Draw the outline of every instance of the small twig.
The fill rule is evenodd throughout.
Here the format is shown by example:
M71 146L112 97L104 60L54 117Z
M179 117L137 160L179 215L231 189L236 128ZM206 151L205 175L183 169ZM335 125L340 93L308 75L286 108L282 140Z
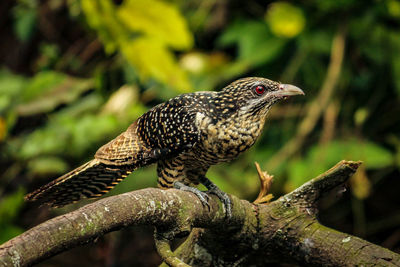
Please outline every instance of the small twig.
M167 265L174 267L189 267L191 266L185 263L177 257L176 256L172 251L170 245L170 241L162 237L159 233L155 232L154 236L155 244L158 253L162 258Z
M260 166L256 161L255 164L260 182L260 191L258 197L252 202L255 204L264 204L270 202L270 201L273 197L273 195L272 194L268 194L272 185L273 179L273 175L269 175L265 170L265 172L261 170Z
M332 101L325 110L323 118L323 126L322 133L319 139L319 144L322 145L328 144L334 137L335 130L339 111L340 105L337 101Z

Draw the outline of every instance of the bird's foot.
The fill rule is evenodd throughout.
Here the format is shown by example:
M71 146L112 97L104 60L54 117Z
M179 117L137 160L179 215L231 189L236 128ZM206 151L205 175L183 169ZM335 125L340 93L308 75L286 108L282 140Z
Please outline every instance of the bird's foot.
M198 189L184 184L178 181L175 181L173 184L174 188L185 191L194 193L199 199L203 205L207 207L210 211L210 204L208 203L209 199L209 197L206 192L201 191Z
M219 187L212 182L206 177L202 176L200 180L201 183L208 189L207 193L213 194L217 196L221 201L222 202L225 209L227 219L232 217L232 203L230 198L227 193L223 192Z
M228 194L224 192L217 187L208 190L209 193L214 194L221 200L225 209L227 219L232 217L232 210L231 206L232 206L231 200L228 195Z

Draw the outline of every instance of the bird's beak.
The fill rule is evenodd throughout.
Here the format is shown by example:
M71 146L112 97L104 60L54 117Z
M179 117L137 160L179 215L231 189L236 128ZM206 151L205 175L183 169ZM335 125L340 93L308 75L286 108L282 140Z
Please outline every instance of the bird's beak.
M287 84L280 84L279 86L279 90L274 92L274 94L281 97L285 97L297 95L305 95L305 93L299 88L293 85Z

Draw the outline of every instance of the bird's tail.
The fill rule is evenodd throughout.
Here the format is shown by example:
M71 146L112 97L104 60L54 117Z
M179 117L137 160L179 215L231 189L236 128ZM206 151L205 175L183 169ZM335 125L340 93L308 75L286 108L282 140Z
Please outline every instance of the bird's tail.
M103 195L109 191L132 172L134 168L127 166L118 166L118 168L102 163L99 159L94 159L64 175L43 186L31 193L25 196L25 200L30 201L38 201L53 207L60 207L80 200L84 198L96 198Z

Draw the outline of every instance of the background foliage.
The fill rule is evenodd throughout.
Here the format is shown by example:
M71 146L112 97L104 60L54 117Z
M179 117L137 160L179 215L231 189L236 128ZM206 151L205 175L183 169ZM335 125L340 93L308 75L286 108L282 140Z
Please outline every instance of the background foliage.
M218 90L234 79L247 76L259 76L294 84L305 90L306 96L287 101L273 108L266 128L257 145L234 162L212 168L208 175L225 191L252 200L257 194L258 182L253 164L255 160L276 177L273 192L276 196L293 189L343 159L364 161L363 168L353 177L346 193L344 189L338 191L342 197L330 196L322 204L321 221L340 230L358 235L400 253L400 201L398 197L400 154L400 0L369 1L341 0L313 0L302 3L277 1L157 0L46 0L2 1L0 21L0 152L0 243L41 222L50 217L77 207L73 205L60 210L50 210L23 203L23 195L91 158L98 147L114 137L150 107L180 93L204 90ZM151 229L134 229L108 235L92 245L65 253L43 264L97 263L101 265L155 265L159 261L152 246ZM114 189L111 194L157 185L154 166L136 172Z

